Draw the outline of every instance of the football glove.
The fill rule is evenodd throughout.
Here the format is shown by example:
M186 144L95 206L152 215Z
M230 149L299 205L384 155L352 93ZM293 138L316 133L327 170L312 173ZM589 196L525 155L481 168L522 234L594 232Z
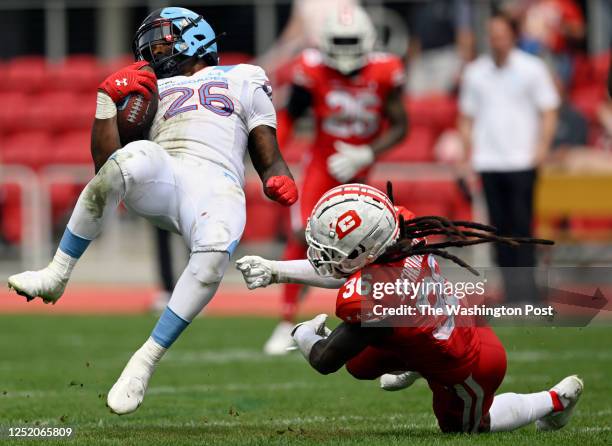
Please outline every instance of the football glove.
M313 333L319 336L323 337L327 337L331 334L331 330L326 326L326 322L328 318L327 314L323 313L318 315L314 318L310 320L302 322L296 325L292 330L291 334L295 339L295 334L300 327L304 326Z
M116 72L110 75L99 85L98 89L108 95L114 103L118 103L125 99L129 94L136 93L142 94L148 100L156 89L157 78L154 73L140 69L149 63L144 61L140 61L127 66Z
M242 274L248 289L252 290L261 287L265 287L276 281L277 274L273 267L273 262L258 256L245 256L236 261L236 267Z
M313 347L318 341L327 337L331 334L331 330L325 326L328 314L318 314L314 319L297 324L292 330L291 334L298 348L304 357L309 361L310 354Z
M375 158L373 150L368 145L352 145L338 140L334 145L337 153L330 156L327 161L328 172L340 183L345 183L354 178L356 174L364 168L372 164Z
M291 206L297 201L298 195L297 187L294 180L287 176L283 175L281 176L274 176L268 179L264 187L264 192L268 198L284 206Z

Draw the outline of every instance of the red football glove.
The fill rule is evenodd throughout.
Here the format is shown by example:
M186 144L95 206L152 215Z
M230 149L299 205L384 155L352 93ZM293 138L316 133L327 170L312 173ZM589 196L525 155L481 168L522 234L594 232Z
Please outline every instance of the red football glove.
M295 182L289 177L284 175L282 176L274 176L268 179L265 185L264 190L265 194L271 199L279 203L284 206L291 206L297 201L298 195L298 191Z
M152 92L156 91L156 77L154 73L144 70L139 69L148 64L146 61L140 61L132 64L110 75L102 82L98 88L106 93L116 104L132 93L140 93L147 99L151 98Z

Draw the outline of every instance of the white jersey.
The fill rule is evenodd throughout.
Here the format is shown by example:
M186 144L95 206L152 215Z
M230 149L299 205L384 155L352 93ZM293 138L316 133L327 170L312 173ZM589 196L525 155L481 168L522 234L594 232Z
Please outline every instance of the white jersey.
M160 99L158 110L149 133L149 139L163 147L172 156L185 154L207 160L219 165L234 175L239 182L244 186L244 161L249 132L260 124L276 128L276 115L270 98L271 92L270 84L263 69L255 65L241 64L232 66L215 66L207 67L190 76L177 76L157 81Z

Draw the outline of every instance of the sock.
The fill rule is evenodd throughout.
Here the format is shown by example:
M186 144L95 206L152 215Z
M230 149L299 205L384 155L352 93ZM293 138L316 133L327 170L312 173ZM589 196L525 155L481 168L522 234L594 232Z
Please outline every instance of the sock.
M78 260L78 258L68 254L62 250L62 245L60 242L60 247L58 248L54 257L47 267L56 274L63 280L67 281L70 277L72 271ZM69 232L68 230L65 231Z
M154 339L150 336L145 343L134 353L126 365L121 375L126 375L132 377L137 377L143 380L146 386L157 365L167 350Z
M59 246L58 253L60 250L68 256L75 259L79 259L92 241L74 234L66 227Z
M551 395L548 391L543 391L538 393L526 394L507 393L495 396L491 407L489 411L490 417L490 432L511 431L529 424L549 414L553 409L553 403Z
M151 335L152 339L164 348L169 348L176 340L189 324L202 310L214 295L218 287L229 262L229 255L225 252L201 252L192 254L188 264L178 281L175 287L167 307L162 314Z
M157 344L165 348L169 348L189 324L190 322L185 320L180 317L169 308L167 307L162 314L152 332L151 337Z
M553 412L558 412L564 410L564 405L559 396L557 392L553 390L552 389L549 393L551 397L553 406Z

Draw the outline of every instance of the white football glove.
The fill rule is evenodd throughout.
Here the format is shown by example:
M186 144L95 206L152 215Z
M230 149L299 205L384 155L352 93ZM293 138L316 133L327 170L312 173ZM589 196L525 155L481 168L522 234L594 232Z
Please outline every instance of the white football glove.
M266 287L271 283L275 283L277 274L273 266L273 262L258 256L245 256L236 261L236 268L240 270L246 283L248 289L252 290L261 287Z
M291 334L293 337L300 326L305 326L312 330L313 333L319 336L326 337L330 335L332 331L326 326L326 322L328 315L323 313L318 315L314 318L310 320L305 321L298 324L292 329Z
M373 150L367 145L353 145L338 140L334 145L337 153L333 154L328 158L327 165L329 173L339 182L344 183L354 178L359 171L373 163L375 158Z
M326 314L320 314L311 320L305 321L296 325L292 330L291 334L297 346L305 359L309 361L310 353L314 345L320 340L325 338L331 334L331 330L325 326L328 315Z

